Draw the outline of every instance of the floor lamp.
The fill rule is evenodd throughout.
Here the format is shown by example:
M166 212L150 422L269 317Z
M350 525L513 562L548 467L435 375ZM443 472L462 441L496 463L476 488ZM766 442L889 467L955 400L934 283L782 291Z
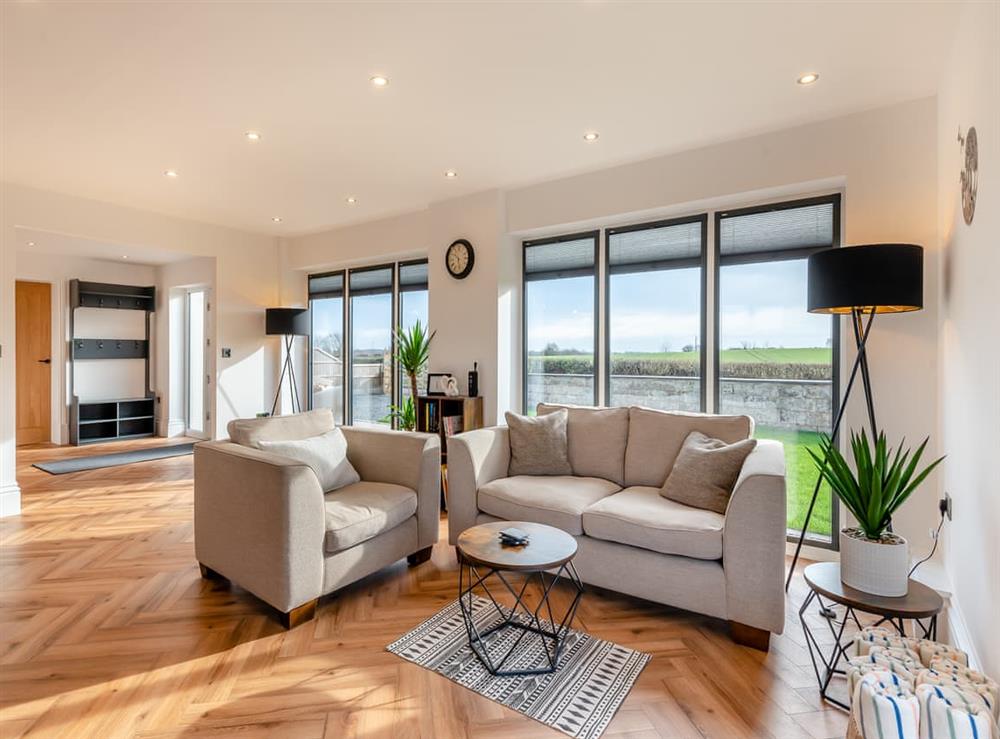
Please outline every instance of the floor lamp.
M301 413L301 408L292 358L292 349L295 336L307 336L310 332L310 318L308 309L300 308L268 308L266 312L266 335L284 336L285 356L274 399L272 406L271 415L275 414L286 372L289 377L293 413Z
M837 438L854 382L860 372L867 414L873 439L877 439L878 434L866 346L876 314L908 312L923 309L923 248L910 244L872 244L856 246L824 249L808 256L808 311L814 314L850 315L857 352L832 428L831 438ZM785 585L787 592L803 545L822 481L822 475L818 475Z

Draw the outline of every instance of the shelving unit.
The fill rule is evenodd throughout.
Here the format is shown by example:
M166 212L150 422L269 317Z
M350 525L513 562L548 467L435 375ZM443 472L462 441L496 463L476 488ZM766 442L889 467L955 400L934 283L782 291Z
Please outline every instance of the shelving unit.
M483 428L483 398L463 396L417 396L417 430L426 433L437 433L441 436L442 464L447 462L447 438L451 434L447 428L449 424L444 421L445 418L460 419L460 429L453 431L456 433Z
M70 388L71 404L70 439L72 444L79 445L152 436L155 432L155 401L150 386L150 315L155 309L155 286L144 287L72 280L70 284ZM145 396L136 398L111 398L93 401L81 401L75 393L75 362L82 360L117 360L121 359L143 359L145 366ZM145 312L145 339L101 339L77 337L75 330L75 310L80 307L121 310L139 310Z

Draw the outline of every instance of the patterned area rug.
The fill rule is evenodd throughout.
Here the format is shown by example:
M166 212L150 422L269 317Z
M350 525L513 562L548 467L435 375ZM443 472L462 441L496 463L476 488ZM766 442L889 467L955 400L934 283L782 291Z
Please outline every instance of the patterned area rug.
M551 674L496 678L488 673L470 649L458 602L455 601L387 647L389 651L407 660L434 671L475 692L571 736L589 739L600 737L649 660L649 655L573 630L568 631L557 671ZM540 639L525 639L521 646L523 657L510 666L523 669L544 664L543 646ZM502 620L488 599L476 597L472 609L477 626L481 631ZM486 638L498 640L514 640L520 630L507 628ZM497 643L496 647L502 651L504 645Z

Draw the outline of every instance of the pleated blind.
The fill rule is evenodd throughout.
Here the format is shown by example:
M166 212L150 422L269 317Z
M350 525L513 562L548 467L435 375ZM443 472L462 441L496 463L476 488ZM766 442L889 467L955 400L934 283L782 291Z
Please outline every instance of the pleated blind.
M342 297L344 293L344 272L339 272L330 274L309 276L308 289L310 298L335 297Z
M393 269L390 265L384 268L353 270L349 273L349 283L352 294L362 293L385 292L391 291L393 282Z
M421 262L407 263L400 264L399 269L399 284L400 290L418 290L427 289L428 285L428 264L425 260Z
M834 245L834 204L830 202L820 203L733 215L723 215L720 220L720 253L723 257L745 255L787 250L830 247Z
M525 242L524 267L526 276L548 275L554 277L593 272L596 263L595 258L596 234L589 234L578 238L555 241Z
M631 268L660 266L669 267L671 262L686 262L701 261L703 223L699 220L690 222L663 225L637 229L608 230L607 244L609 264L613 271L627 271Z

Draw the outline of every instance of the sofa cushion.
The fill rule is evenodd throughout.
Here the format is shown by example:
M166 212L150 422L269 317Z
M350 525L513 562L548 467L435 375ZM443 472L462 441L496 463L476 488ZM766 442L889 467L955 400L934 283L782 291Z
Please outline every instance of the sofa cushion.
M629 409L630 420L628 440L626 449L624 477L626 486L645 486L662 487L685 440L693 430L728 443L733 443L750 437L753 430L753 420L748 416L729 416L661 411L634 406Z
M584 533L591 537L625 544L662 553L681 555L699 559L713 560L722 558L722 536L724 516L714 512L690 507L662 497L658 487L634 486L602 499L587 508L582 515Z
M574 535L583 534L581 515L590 505L619 490L619 486L607 480L597 478L566 476L515 476L495 480L478 489L478 506L481 511L505 520L534 522L551 525Z
M569 462L575 475L604 478L620 485L624 484L624 460L629 428L629 411L628 407L604 408L538 403L537 414L544 415L565 407L568 411L567 434Z
M734 487L746 459L756 446L757 440L751 438L728 444L718 439L711 438L696 430L688 435L660 492L664 497L685 505L718 513L725 514Z
M284 416L238 419L230 421L227 427L228 433L232 442L245 446L260 448L259 441L264 440L279 441L298 440L321 435L334 429L335 425L331 410L327 408L321 408L305 412Z
M393 484L361 481L325 495L325 549L327 553L336 553L361 543L395 527L414 515L417 509L417 495L411 488Z
M558 411L544 416L532 417L506 412L505 416L509 431L510 457L508 472L510 476L523 475L570 475L572 471L568 456L567 431L567 413L563 408Z
M347 458L347 442L341 429L336 428L326 433L305 439L282 441L259 440L258 445L262 450L303 462L313 469L324 492L330 492L360 481L360 476Z

